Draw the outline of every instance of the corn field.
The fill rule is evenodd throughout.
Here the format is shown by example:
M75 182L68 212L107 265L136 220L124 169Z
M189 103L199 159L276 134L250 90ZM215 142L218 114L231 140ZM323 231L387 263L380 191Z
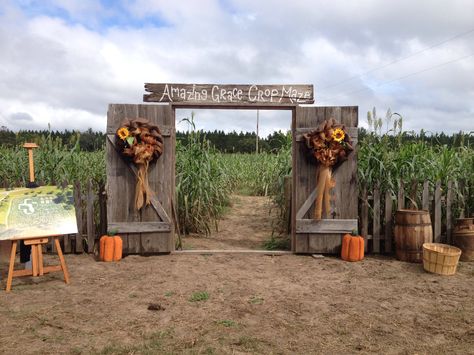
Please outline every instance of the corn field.
M80 150L78 144L71 148L63 145L60 139L49 136L42 136L38 142L39 148L34 150L35 174L35 180L41 184L58 184L64 181L79 181L84 182L83 187L91 179L96 183L105 181L105 151L101 150L93 152L85 152ZM25 186L28 178L28 156L24 147L19 146L12 148L5 148L0 145L0 184L6 187L13 186Z
M211 146L202 132L193 132L184 144L177 141L176 181L178 221L182 232L189 233L209 234L217 226L217 222L229 205L231 193L266 196L271 196L281 211L281 217L289 215L284 210L285 206L283 181L285 176L291 174L291 137L287 135L287 141L279 151L259 154L230 154L220 153ZM359 142L358 159L359 187L371 189L377 185L383 191L398 191L403 179L405 194L415 203L420 203L421 197L420 183L428 180L432 185L441 180L442 188L446 190L449 179L454 182L455 208L474 212L474 148L468 144L460 144L454 147L429 143L421 139L412 139L406 140L404 134L388 135L372 134L365 135ZM36 180L42 184L56 184L66 181L70 182L79 181L84 188L91 178L97 186L105 181L105 149L92 152L82 152L77 144L71 148L62 144L59 139L44 135L37 144L41 147L34 151L35 160ZM10 148L0 147L0 183L4 186L24 186L27 182L28 161L25 149L20 146Z
M359 147L358 163L359 185L360 189L367 188L371 189L377 185L381 191L389 191L394 193L402 188L414 207L421 207L423 181L428 181L431 188L435 186L436 182L440 180L442 190L446 191L449 180L453 182L454 201L462 201L463 205L457 202L457 210L466 209L470 211L474 211L474 147L467 145L461 145L457 147L449 147L445 145L432 145L422 140L403 142L403 136L396 137L386 135L382 136L371 134L362 141Z

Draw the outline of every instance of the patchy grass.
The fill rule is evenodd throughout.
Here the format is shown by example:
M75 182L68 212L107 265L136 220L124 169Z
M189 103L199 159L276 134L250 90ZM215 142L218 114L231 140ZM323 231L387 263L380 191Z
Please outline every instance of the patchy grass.
M421 354L472 354L472 322L474 311L473 263L462 262L455 276L446 278L424 272L421 265L401 262L385 256L368 256L363 263L345 263L335 256L317 260L307 256L290 255L278 257L247 255L216 255L208 260L196 256L170 255L147 257L129 256L116 265L94 262L91 256L68 254L66 258L74 281L66 286L60 273L51 273L37 279L15 277L12 293L0 292L0 317L3 331L0 335L0 353L39 354L255 354L310 354L320 352L331 354L372 353ZM57 256L46 254L45 264L57 263ZM152 301L157 305L155 313L146 309ZM412 334L408 340L399 334ZM164 294L172 291L175 295L168 297ZM5 287L4 278L0 286Z
M266 250L290 250L291 248L291 242L289 236L276 236L272 235L270 238L263 243L263 248Z
M209 295L207 291L197 291L199 292L194 292L189 299L190 302L198 302L205 301L209 299Z
M259 297L254 295L254 296L251 297L248 302L251 304L263 304L264 300L263 298Z
M164 338L172 337L172 331L168 329L166 330L157 332L149 334L144 337L143 341L136 344L131 345L119 344L111 344L106 346L97 352L97 353L101 355L132 354L153 354L166 352L163 342Z
M244 349L243 350L251 352L255 352L259 350L259 346L261 342L258 338L247 336L242 336L233 344L240 347Z
M224 320L222 320L216 321L216 324L221 325L225 327L236 327L237 325L237 323L235 321L226 319Z

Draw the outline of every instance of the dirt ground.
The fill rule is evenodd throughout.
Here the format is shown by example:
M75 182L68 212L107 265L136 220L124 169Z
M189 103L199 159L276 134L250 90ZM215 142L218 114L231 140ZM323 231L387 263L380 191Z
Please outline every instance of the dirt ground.
M71 276L70 285L64 284L61 272L38 278L14 278L12 293L0 292L0 353L8 354L53 353L96 354L349 354L355 353L398 354L474 354L474 263L460 263L457 275L445 277L424 272L421 265L400 262L388 257L369 257L358 263L344 262L335 257L314 258L310 256L290 255L275 256L239 254L173 254L146 257L129 256L117 263L96 262L90 255L65 255ZM271 230L271 219L259 203L266 204L265 199L239 198L221 225L220 234L204 239L190 238L188 245L193 248L224 249L228 248L259 249ZM55 256L48 255L45 263L55 261ZM0 287L5 288L5 279L1 280ZM7 265L0 265L0 270L5 271Z
M246 249L259 250L263 249L263 243L271 238L273 226L278 211L277 210L269 197L257 196L232 195L232 205L229 211L219 222L218 227L218 231L214 231L211 235L206 237L200 236L189 236L183 237L183 249L188 250L192 249L197 250L224 250L235 249L239 250Z
M425 273L420 265L406 263L383 257L369 257L358 263L347 263L333 257L315 259L310 256L285 255L279 256L217 254L213 255L173 255L147 257L130 256L117 263L97 262L89 255L66 255L72 283L65 285L60 273L49 274L41 278L14 278L12 293L0 292L0 353L24 353L129 354L136 353L235 354L243 353L276 354L345 353L427 354L455 353L464 354L474 353L474 263L461 263L457 274L451 278Z

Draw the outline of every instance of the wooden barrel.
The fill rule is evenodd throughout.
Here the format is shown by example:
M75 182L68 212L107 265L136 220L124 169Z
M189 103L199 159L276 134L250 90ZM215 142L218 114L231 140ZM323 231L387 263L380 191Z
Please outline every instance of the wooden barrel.
M433 235L430 216L428 211L422 210L397 210L395 218L395 237L396 253L397 259L403 261L421 263L423 260L423 243L431 243L433 240Z
M462 261L474 261L474 218L464 218L462 219L458 219L455 227L453 233L453 244L462 250L462 253L460 259Z

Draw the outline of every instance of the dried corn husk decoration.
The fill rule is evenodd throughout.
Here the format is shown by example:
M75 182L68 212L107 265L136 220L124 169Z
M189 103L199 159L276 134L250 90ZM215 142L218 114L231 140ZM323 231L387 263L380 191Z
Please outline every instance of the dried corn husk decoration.
M163 138L159 129L156 125L151 124L147 119L140 118L126 119L116 133L116 142L118 149L122 156L131 161L138 167L137 181L135 195L135 206L138 211L145 205L149 205L153 192L149 186L148 181L148 169L149 165L157 160L163 154Z
M332 176L332 168L337 164L347 159L348 154L353 150L352 143L349 136L345 130L345 126L338 123L333 118L323 121L318 128L310 132L303 135L305 141L312 154L319 164L317 172L317 194L313 217L315 219L321 219L323 212L328 215L330 211L330 190L335 187L335 182Z

